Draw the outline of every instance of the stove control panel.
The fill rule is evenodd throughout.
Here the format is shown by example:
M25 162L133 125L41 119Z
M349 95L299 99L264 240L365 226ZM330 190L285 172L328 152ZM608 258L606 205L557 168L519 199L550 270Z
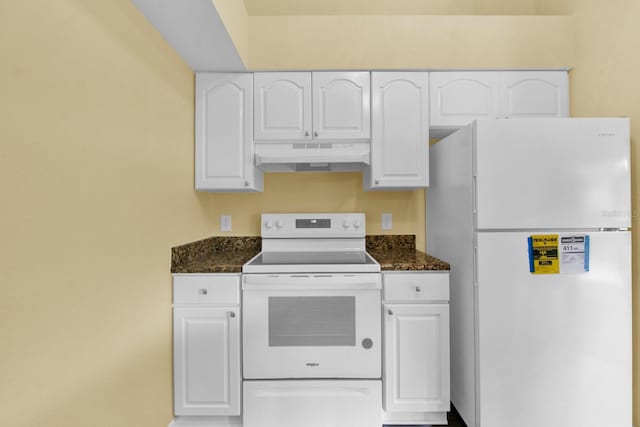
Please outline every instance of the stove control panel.
M326 213L324 214L262 214L261 234L263 238L361 238L365 236L365 213Z

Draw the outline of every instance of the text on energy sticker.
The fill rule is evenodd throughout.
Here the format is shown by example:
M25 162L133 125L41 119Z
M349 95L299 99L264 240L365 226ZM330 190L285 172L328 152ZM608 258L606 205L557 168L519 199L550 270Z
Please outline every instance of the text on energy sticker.
M558 254L558 237L557 233L552 235L533 235L528 238L530 272L536 274L558 274L560 271L560 266Z

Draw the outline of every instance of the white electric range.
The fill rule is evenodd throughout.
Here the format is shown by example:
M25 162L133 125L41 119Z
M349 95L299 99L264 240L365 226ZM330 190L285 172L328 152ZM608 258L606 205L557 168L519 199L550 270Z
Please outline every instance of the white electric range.
M369 427L381 425L381 357L382 351L381 328L381 281L380 266L365 250L365 215L360 213L333 214L262 214L262 252L244 265L242 279L243 307L243 423L245 427L297 427L301 425L312 427Z

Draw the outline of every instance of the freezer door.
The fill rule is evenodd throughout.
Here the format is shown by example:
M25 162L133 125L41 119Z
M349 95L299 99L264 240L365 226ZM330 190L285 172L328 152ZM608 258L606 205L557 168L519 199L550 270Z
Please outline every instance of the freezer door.
M631 232L596 232L590 234L590 271L579 274L530 274L529 269L526 232L498 232L494 233L477 233L478 279L476 306L478 321L477 373L479 382L479 422L481 426L500 427L537 427L545 425L592 427L628 427L632 425L631 296Z
M476 123L474 146L475 150L474 179L476 211L476 225L478 229L593 228L625 228L630 226L630 152L628 119L511 119L507 120L480 121Z

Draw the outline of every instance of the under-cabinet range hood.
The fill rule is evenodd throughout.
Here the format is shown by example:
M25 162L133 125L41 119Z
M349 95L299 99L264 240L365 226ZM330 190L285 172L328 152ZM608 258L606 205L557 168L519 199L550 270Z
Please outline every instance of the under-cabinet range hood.
M319 143L297 142L261 142L255 141L255 163L258 168L268 172L327 171L359 171L365 166L370 164L370 141L348 142L323 142Z

